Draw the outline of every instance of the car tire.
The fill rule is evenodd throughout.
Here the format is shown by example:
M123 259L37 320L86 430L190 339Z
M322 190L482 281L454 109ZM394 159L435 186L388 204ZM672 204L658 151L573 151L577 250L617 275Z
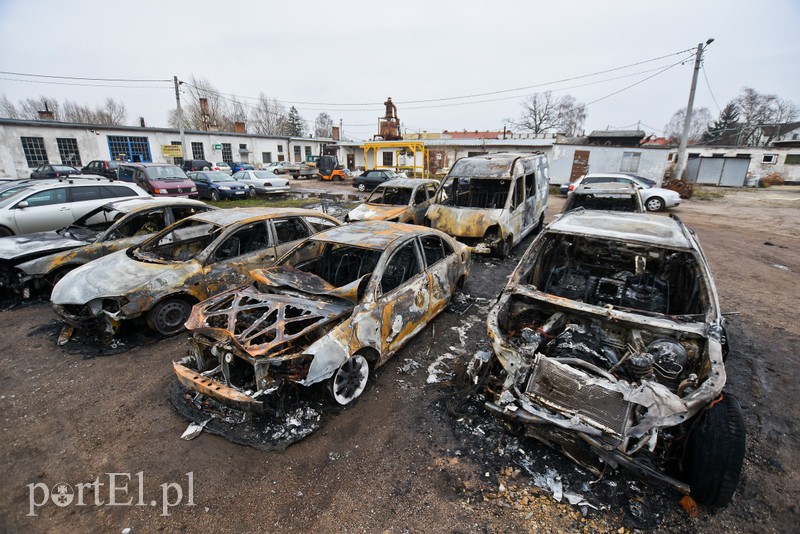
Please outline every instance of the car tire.
M493 252L496 258L503 259L508 257L511 251L512 245L512 238L509 236L507 239L500 241Z
M254 198L257 196L255 188L251 187L250 187L248 193L250 198Z
M664 200L659 197L649 197L645 202L645 206L648 211L655 211L653 212L661 211L665 208L665 204Z
M183 299L173 297L165 299L156 304L147 314L147 322L149 327L154 330L163 335L168 336L178 333L184 329L184 324L188 319L191 312L191 305Z
M337 404L344 406L350 404L358 398L365 389L369 375L369 366L367 360L361 354L356 354L344 362L337 370L328 382L329 391Z
M0 237L9 237L14 235L14 233L9 229L5 227L1 226L0 227Z
M210 199L215 202L219 202L220 200L220 195L218 191L214 190L213 189L210 193Z
M738 483L744 459L746 435L744 422L739 402L730 394L723 392L718 399L713 402L700 413L691 430L688 438L687 449L684 454L684 477L691 487L691 496L699 503L712 506L724 506L730 502Z
M47 279L48 285L52 288L71 271L78 265L74 265L72 266L66 266L58 269L47 275Z
M363 192L366 190L366 187L364 183L359 183L357 187L358 191Z

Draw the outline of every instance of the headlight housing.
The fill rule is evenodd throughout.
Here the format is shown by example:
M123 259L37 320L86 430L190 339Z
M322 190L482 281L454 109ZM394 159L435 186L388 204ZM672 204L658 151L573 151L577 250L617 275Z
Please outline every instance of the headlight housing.
M226 190L226 191L231 189L230 187L226 186L220 186L219 189L222 190Z

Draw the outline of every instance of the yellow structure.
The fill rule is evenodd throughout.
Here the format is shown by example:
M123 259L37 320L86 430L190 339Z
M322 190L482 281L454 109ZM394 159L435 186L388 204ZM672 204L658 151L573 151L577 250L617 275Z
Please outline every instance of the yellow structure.
M364 150L364 166L366 170L379 169L391 169L397 172L406 172L409 176L426 178L430 176L429 169L429 155L424 143L417 141L376 141L374 142L367 142L360 147ZM379 150L393 149L393 165L389 166L379 164ZM405 155L404 161L411 157L412 165L405 164L401 165L399 163L401 155ZM419 153L422 158L417 158Z

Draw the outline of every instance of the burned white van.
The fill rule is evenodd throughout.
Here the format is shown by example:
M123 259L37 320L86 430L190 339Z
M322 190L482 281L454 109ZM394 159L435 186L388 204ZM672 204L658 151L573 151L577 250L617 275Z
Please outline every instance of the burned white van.
M473 248L476 253L492 254L498 257L505 257L527 234L542 227L548 199L549 175L547 159L543 154L495 153L486 155L463 158L456 161L448 174L444 177L437 193L436 201L426 212L426 224L450 235Z

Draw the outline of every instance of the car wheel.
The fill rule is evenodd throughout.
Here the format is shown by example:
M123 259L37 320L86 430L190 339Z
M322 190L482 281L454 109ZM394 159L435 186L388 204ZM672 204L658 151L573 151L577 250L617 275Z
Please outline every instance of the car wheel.
M15 235L12 231L7 228L0 226L0 237L7 237Z
M510 254L512 246L512 239L510 236L505 240L499 242L494 251L495 256L500 259L504 259Z
M251 187L249 189L249 197L251 198L255 198L256 196L256 192L255 188Z
M210 197L212 201L216 202L220 201L220 195L218 191L214 190L212 190L210 194Z
M364 390L368 381L369 371L368 361L362 356L357 354L344 362L330 379L328 383L330 392L334 400L339 404L344 406L349 404L359 397Z
M73 270L75 266L71 266L69 267L63 267L59 269L48 275L47 279L51 287L53 287L62 279L72 270Z
M701 412L689 434L687 449L684 454L685 464L684 469L685 477L691 488L691 496L699 503L714 506L723 506L730 502L739 480L744 458L746 433L741 408L737 399L724 391L721 396Z
M183 300L178 298L168 298L158 303L147 313L147 322L149 327L163 335L172 335L181 331L190 314L191 310L190 304Z
M646 207L648 211L662 211L665 206L664 200L659 197L649 197L645 203L645 207Z
M359 183L357 189L359 190L357 191L364 192L366 189L366 187L364 183Z

